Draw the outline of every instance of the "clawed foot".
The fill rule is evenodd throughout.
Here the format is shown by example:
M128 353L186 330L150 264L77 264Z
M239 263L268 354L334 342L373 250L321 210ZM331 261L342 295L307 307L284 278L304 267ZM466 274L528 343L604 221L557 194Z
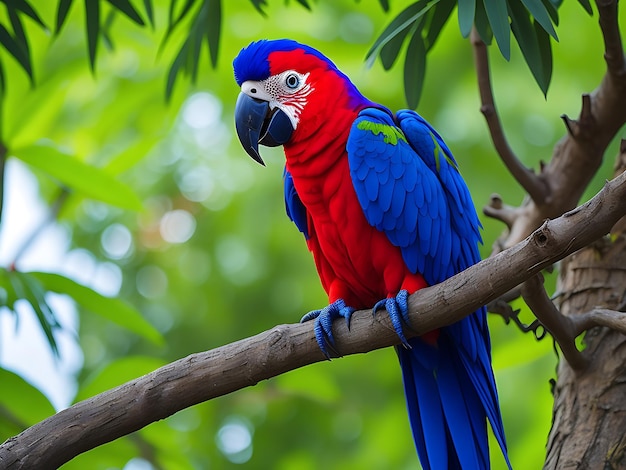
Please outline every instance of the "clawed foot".
M332 324L333 320L340 317L345 319L349 328L351 316L355 309L346 305L343 299L339 299L320 310L315 310L308 313L301 319L301 323L315 319L315 325L314 329L316 340L321 350L326 357L330 359L329 349L338 356L337 352L334 348L335 343L332 331Z
M395 297L387 298L377 302L373 308L373 313L382 308L386 309L388 313L395 331L405 347L410 348L410 346L403 332L402 324L409 325L408 312L408 290L401 290Z

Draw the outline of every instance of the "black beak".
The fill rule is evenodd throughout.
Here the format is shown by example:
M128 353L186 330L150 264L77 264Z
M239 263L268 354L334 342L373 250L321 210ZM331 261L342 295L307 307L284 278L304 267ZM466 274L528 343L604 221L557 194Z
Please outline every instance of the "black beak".
M253 98L244 93L240 93L235 106L235 124L238 137L244 149L254 160L263 165L265 165L258 151L258 144L272 147L284 144L290 139L294 129L288 116L278 108L270 109L268 102Z

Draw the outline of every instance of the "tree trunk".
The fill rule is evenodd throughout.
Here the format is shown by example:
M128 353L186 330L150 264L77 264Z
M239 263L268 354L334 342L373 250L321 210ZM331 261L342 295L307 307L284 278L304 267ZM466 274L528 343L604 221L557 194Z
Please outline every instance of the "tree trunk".
M616 469L626 468L626 335L604 327L597 327L587 331L584 337L585 354L589 361L589 366L582 371L575 371L562 359L558 368L558 377L554 390L553 422L547 445L546 469ZM606 237L563 260L557 287L558 297L556 301L565 315L578 315L599 306L615 310L624 301L626 294L626 236L622 235L613 240Z

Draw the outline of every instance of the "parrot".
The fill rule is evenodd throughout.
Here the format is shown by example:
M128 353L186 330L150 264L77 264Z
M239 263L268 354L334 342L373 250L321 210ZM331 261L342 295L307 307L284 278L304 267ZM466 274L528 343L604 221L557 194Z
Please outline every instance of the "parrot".
M323 353L330 359L334 344L332 321L342 318L349 323L352 313L359 309L386 310L401 343L396 348L401 370L411 431L421 466L425 469L490 469L487 422L489 422L509 469L510 465L491 359L491 345L484 306L458 322L407 340L403 329L409 325L408 296L425 287L435 285L480 261L481 225L468 190L451 151L434 128L414 110L393 111L366 98L339 68L319 50L290 39L261 39L243 48L233 60L234 78L240 90L234 112L236 133L243 148L253 160L264 165L258 146L283 147L285 158L283 179L286 214L303 235L330 303L326 307L307 313L301 321L314 321L314 335Z

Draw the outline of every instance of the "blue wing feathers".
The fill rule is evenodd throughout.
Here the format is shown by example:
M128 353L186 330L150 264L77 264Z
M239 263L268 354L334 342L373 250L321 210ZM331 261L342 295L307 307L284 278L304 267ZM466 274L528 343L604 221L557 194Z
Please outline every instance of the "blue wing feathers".
M284 194L286 211L289 218L294 222L297 227L304 235L306 239L309 239L308 224L308 217L306 209L299 197L295 188L292 177L286 167L285 167L283 175L284 185Z
M400 248L405 263L412 272L419 272L430 285L438 283L479 261L480 224L468 190L459 172L454 157L439 134L417 113L406 110L398 112L394 119L386 110L369 108L360 112L352 127L346 147L352 181L360 204L369 223L386 234L390 242ZM418 338L411 340L412 350L398 348L410 417L417 449L424 468L489 468L489 460L485 416L489 420L509 466L494 377L491 367L490 348L485 309L481 308L465 319L441 330L437 349ZM388 138L399 134L404 138Z

